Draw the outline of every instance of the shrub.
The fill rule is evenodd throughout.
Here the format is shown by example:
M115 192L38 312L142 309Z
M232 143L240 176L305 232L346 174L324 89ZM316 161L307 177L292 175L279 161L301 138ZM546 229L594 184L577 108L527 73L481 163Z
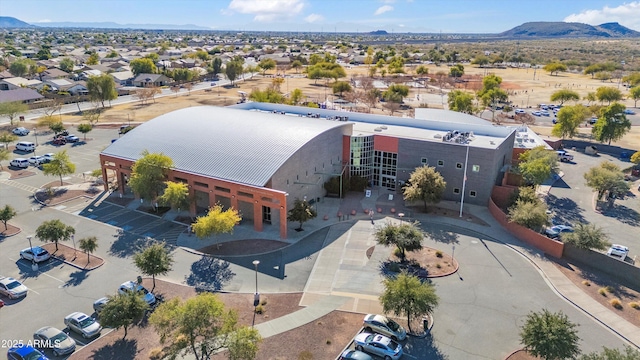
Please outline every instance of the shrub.
M396 247L393 252L395 257L401 258L402 254L402 250L401 249Z
M607 295L607 289L605 288L600 288L598 291L599 295L600 293L601 295L606 297Z
M583 279L582 284L586 286L590 286L591 285L589 281L585 280L584 281Z
M255 313L259 314L263 314L265 311L264 307L261 305L257 305L255 309Z
M306 350L304 350L298 354L298 360L311 360L313 359L313 355L310 351Z
M260 305L264 306L267 305L267 299L265 298L263 298L260 303Z
M440 263L438 263L437 265L436 263L436 268L440 269L442 267Z
M436 257L441 258L443 257L443 252L439 250L437 250L435 254L436 254Z
M632 308L637 309L635 310L640 310L640 303L636 302L630 302L628 305Z
M609 301L609 302L614 308L618 309L622 309L622 305L620 299L614 298Z
M165 357L165 355L162 348L160 347L156 347L158 348L153 348L149 353L149 358L152 360L159 360Z
M605 286L606 291L609 293L613 293L614 291L613 287L609 286Z
M331 345L332 343L333 342L329 339L327 339L326 342L327 345Z

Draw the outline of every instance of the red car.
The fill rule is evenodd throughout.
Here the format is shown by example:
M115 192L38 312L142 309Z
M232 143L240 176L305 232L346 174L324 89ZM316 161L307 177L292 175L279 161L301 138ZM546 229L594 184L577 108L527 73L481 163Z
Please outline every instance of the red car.
M64 145L68 142L67 141L64 137L58 136L60 137L57 137L52 140L52 144L57 145Z
M0 299L0 308L1 308L5 305L4 301Z

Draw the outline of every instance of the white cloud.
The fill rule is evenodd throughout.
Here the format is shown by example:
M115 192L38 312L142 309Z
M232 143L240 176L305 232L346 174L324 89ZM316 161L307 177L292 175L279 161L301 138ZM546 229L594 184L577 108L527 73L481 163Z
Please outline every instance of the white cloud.
M379 0L383 3L387 4L391 4L396 2L396 0Z
M49 19L41 19L43 20L38 20L34 22L36 23L48 23L53 21Z
M233 0L229 3L228 10L232 12L237 12L243 14L251 14L255 15L254 20L260 22L270 22L283 19L284 18L291 18L299 14L304 9L304 4L302 0L271 0L267 1L263 0Z
M384 5L380 7L375 11L374 15L380 15L386 12L392 11L394 9L392 6L388 5Z
M313 13L315 14L311 14L304 18L305 21L309 23L315 23L324 20L324 18L322 15Z
M613 22L617 22L625 26L635 29L640 29L640 1L634 1L615 7L610 7L606 6L601 9L597 9L583 10L582 12L565 17L564 22L577 22L595 25L599 25L603 23Z

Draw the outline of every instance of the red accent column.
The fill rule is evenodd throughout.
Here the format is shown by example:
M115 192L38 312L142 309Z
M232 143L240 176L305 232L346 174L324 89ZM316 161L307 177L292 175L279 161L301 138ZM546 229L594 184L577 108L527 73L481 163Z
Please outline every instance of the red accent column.
M287 212L285 206L281 206L280 209L280 236L282 240L287 239Z
M262 210L262 206L256 199L253 204L254 229L255 231L259 231L259 232L263 231Z

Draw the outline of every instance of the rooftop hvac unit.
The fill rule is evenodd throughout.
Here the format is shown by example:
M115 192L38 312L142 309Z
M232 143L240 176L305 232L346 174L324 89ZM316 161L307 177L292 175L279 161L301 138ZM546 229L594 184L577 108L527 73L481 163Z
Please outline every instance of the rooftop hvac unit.
M383 131L382 130L380 127L376 127L374 130L374 131L379 132Z
M439 139L443 138L442 137L442 135L438 134L436 134L435 133L434 138Z
M387 126L381 126L380 128L384 130L388 129L387 128ZM347 118L348 120L348 117Z

